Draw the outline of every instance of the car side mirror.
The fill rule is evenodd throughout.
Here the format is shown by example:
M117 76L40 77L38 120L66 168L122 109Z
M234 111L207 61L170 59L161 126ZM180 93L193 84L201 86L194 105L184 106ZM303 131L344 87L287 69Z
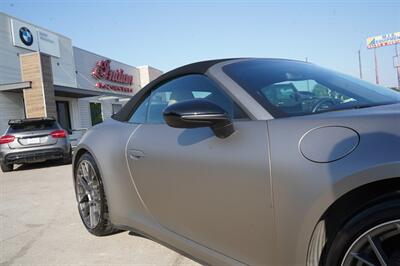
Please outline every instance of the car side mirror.
M212 102L202 99L195 99L180 102L169 106L165 108L163 113L164 119L169 126L177 128L189 128L210 127L218 138L225 138L231 135L234 131L233 124L225 110Z

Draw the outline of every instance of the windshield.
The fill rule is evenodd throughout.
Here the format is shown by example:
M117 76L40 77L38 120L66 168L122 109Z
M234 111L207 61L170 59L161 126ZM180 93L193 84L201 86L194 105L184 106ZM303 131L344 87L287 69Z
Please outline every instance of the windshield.
M339 73L322 68L309 63L296 61L267 59L256 59L234 63L223 67L223 71L242 87L275 117L282 117L304 115L316 113L349 109L370 107L380 105L391 104L400 102L400 93L384 87L377 86L361 80Z

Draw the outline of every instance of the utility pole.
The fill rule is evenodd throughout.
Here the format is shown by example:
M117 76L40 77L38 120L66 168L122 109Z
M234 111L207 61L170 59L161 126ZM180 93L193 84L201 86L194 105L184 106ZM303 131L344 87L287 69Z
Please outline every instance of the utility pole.
M395 66L397 70L398 86L399 90L400 88L400 61L398 48L398 44L395 45L395 49L397 64L396 62Z
M361 52L362 51L358 50L358 54L359 68L359 73L360 79L364 78L362 76L362 69L361 56Z
M374 48L374 54L375 68L376 84L379 84L379 80L378 65L377 56L376 52L376 48Z

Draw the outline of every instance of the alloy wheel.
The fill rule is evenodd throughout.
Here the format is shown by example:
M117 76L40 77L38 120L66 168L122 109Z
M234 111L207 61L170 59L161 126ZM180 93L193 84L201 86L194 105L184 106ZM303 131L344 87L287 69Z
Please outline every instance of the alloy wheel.
M400 220L395 220L381 224L367 231L355 240L347 251L344 257L341 266L359 266L363 265L374 266L400 266Z
M79 211L81 215L83 221L87 227L91 229L95 228L98 224L100 220L101 210L101 203L100 184L99 179L91 163L86 160L82 160L78 166L77 170L76 185L77 198Z

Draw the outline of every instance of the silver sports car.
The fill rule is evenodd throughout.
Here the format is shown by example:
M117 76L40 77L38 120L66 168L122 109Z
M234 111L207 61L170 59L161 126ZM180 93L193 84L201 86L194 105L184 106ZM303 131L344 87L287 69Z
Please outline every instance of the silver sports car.
M224 59L191 64L166 73L143 88L111 119L94 127L85 134L77 148L74 158L74 181L79 212L83 223L90 233L100 236L107 235L123 230L128 230L152 239L204 264L221 265L400 265L400 93L304 62L278 59Z

